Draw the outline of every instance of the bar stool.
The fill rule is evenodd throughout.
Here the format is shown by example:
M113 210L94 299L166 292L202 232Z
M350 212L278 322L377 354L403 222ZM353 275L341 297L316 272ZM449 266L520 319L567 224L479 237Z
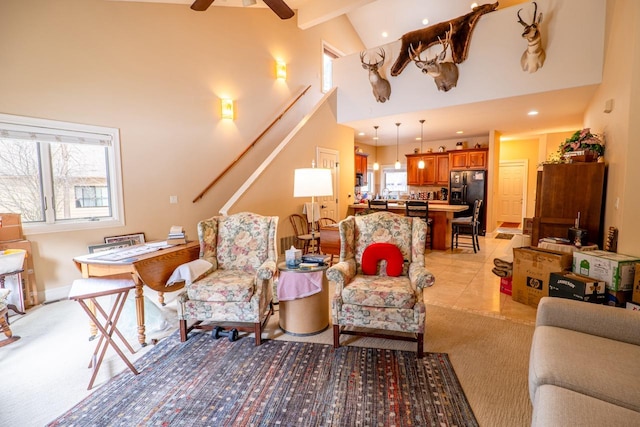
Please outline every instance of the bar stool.
M480 248L478 236L480 223L479 220L480 210L483 202L482 198L474 200L473 213L471 217L465 217L455 218L452 220L451 249L457 248L464 245L458 242L461 237L467 238L471 241L467 244L464 244L465 247L472 247L475 254Z
M405 216L412 217L417 217L422 219L426 222L427 226L427 235L426 244L432 251L433 247L432 236L432 231L433 219L428 217L429 212L428 201L420 200L410 200L405 202Z
M388 211L388 201L386 200L368 200L368 205L369 209L374 210L379 210Z
M91 389L103 360L108 346L110 345L135 375L139 373L113 339L113 333L117 335L129 351L133 354L134 350L116 326L130 290L135 288L135 283L131 280L101 279L78 279L73 282L68 299L77 301L88 315L101 334L88 367L94 369L87 390ZM115 296L115 300L108 314L96 298L104 296ZM105 322L101 323L95 310L101 315ZM87 299L92 306L87 304Z

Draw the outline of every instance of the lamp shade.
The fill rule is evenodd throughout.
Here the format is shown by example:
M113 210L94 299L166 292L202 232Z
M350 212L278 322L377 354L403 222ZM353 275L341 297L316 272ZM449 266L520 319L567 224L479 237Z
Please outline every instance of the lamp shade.
M318 168L303 168L294 170L294 192L293 197L304 197L327 196L333 195L333 189L331 171L330 169Z

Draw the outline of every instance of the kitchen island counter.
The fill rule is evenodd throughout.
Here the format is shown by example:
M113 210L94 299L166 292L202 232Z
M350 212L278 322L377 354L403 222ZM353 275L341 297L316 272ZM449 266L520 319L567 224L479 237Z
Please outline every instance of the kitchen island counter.
M433 250L445 250L450 248L451 236L451 221L454 217L454 213L461 212L468 210L468 205L450 205L443 201L429 201L429 217L433 220L431 233L432 233ZM399 214L405 215L405 207L403 203L396 203L390 202L388 205L389 211ZM369 205L360 203L361 204L353 204L349 206L349 215L353 215L358 212L367 209Z

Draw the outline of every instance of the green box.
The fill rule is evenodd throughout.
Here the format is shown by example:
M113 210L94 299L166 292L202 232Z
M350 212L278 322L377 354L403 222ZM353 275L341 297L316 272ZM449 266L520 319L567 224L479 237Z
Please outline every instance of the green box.
M573 263L572 270L574 273L584 275L596 279L605 281L607 289L615 292L622 291L629 291L633 289L635 270L635 264L640 261L640 258L636 257L599 250L594 250L590 251L575 251L573 254Z

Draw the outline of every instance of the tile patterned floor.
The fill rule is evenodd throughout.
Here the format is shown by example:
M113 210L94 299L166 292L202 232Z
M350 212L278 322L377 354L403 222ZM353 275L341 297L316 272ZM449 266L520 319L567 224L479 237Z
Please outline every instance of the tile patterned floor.
M424 292L425 302L429 304L440 305L466 310L526 323L535 323L536 309L527 305L513 301L511 296L500 293L500 278L491 272L494 266L493 259L502 257L511 253L510 240L498 239L488 236L480 236L480 251L474 254L472 249L458 249L446 251L428 251L425 259L427 268L436 276L436 283Z

